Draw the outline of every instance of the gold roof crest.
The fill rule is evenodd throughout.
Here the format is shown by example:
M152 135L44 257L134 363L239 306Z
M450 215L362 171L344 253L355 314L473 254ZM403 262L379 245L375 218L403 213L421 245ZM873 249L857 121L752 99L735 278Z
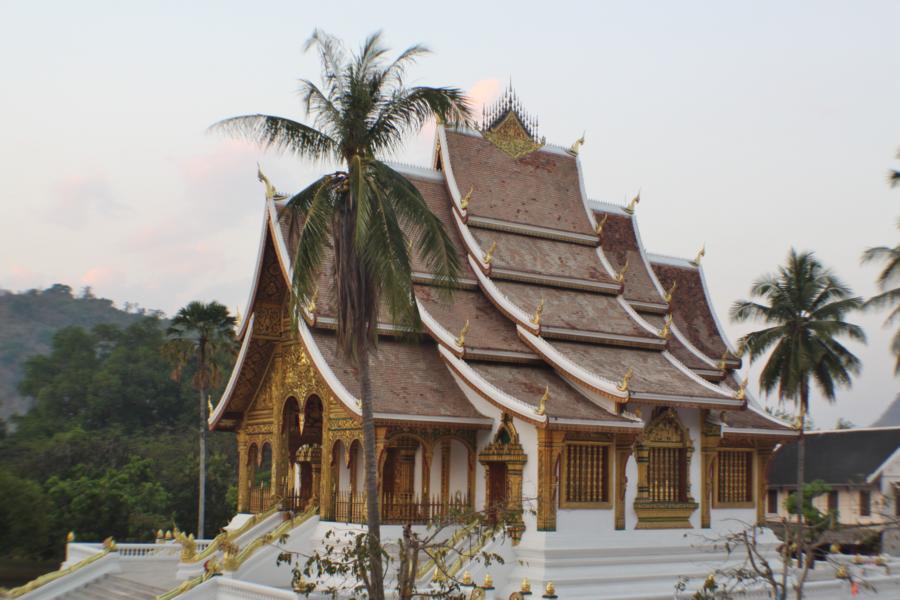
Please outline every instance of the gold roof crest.
M545 144L545 139L537 135L538 123L537 118L524 112L520 101L510 86L492 107L483 108L481 134L489 141L506 154L515 159L521 158L537 150Z

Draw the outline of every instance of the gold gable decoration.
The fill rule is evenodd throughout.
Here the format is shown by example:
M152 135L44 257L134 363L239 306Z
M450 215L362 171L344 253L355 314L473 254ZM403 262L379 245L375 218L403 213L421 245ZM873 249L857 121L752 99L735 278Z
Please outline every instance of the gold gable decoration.
M519 159L541 148L545 143L545 138L537 136L538 122L536 118L523 112L521 103L510 86L492 107L483 109L481 134L489 141L499 149L514 159Z

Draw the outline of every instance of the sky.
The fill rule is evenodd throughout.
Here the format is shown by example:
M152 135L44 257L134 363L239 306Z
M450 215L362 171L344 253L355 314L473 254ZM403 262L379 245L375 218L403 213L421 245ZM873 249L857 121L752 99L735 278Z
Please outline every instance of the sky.
M732 339L752 328L728 323L727 310L734 300L745 297L753 279L777 268L791 247L812 250L863 297L875 293L876 266L860 266L859 255L868 246L897 244L900 191L886 185L887 169L900 167L900 3L890 1L700 2L341 2L158 2L0 0L0 112L5 119L0 147L0 288L17 291L61 282L106 297L172 313L192 299L217 300L242 311L249 290L262 218L263 190L256 178L257 161L279 190L297 191L323 169L208 133L206 127L224 117L260 112L304 119L297 95L298 79L319 77L316 56L303 53L303 43L316 26L357 46L367 34L382 28L389 46L398 50L421 41L434 51L409 72L410 84L453 85L469 91L476 103L492 100L510 81L549 142L567 146L585 132L581 158L587 192L591 199L622 203L641 190L638 216L643 240L649 251L692 258L705 243L704 267L718 313ZM888 350L890 334L877 313L853 316L869 335L868 346L851 345L865 364L862 375L830 405L815 395L811 412L818 427L829 428L840 416L862 426L873 421L900 390ZM394 159L423 166L431 161L431 130L413 139Z

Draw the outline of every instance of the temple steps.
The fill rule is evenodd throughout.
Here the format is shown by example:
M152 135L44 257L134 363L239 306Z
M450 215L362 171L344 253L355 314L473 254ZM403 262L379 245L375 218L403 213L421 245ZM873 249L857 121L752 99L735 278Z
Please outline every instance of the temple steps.
M107 575L82 587L71 591L60 597L60 600L152 600L167 591L164 589L139 583L114 575Z

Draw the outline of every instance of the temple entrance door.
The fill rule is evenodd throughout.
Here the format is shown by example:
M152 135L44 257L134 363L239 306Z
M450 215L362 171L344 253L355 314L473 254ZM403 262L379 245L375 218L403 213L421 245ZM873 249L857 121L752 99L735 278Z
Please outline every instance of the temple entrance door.
M492 463L488 465L488 490L487 507L491 520L496 521L501 516L500 512L506 507L508 498L508 471L506 463Z

